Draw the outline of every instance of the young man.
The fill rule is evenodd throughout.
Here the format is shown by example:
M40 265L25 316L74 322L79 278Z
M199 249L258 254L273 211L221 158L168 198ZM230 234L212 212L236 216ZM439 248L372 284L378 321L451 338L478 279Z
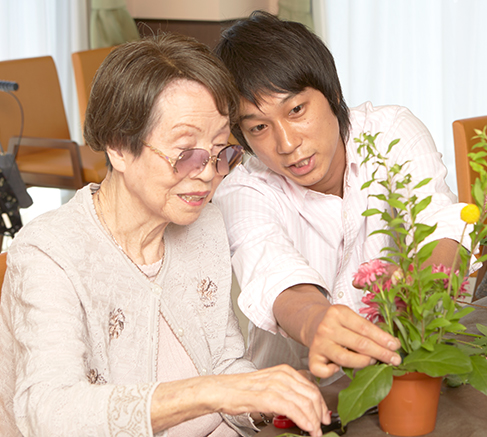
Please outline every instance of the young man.
M239 22L225 32L216 50L234 76L242 98L239 123L233 132L237 139L253 156L223 181L214 198L224 215L231 245L233 267L241 288L239 306L252 323L249 334L249 355L259 368L285 362L299 369L309 367L314 375L327 378L337 372L340 366L363 367L376 360L399 365L398 341L359 315L363 293L352 286L353 275L361 263L381 256L381 249L392 244L384 234L367 237L373 231L384 227L377 216L363 217L362 212L379 201L367 195L378 191L375 183L367 190L361 190L362 184L369 179L373 169L370 164L362 166L354 139L362 132L381 133L375 142L385 153L391 140L401 139L390 155L390 163L410 160L409 171L417 182L430 176L434 179L415 193L420 197L434 195L430 207L420 215L420 222L439 225L432 238L440 241L429 262L451 265L463 227L459 212L461 205L454 205L455 198L444 181L446 170L426 127L405 108L395 106L373 107L369 102L349 111L343 97L332 55L319 38L298 23L282 21L265 12L256 12L247 19Z

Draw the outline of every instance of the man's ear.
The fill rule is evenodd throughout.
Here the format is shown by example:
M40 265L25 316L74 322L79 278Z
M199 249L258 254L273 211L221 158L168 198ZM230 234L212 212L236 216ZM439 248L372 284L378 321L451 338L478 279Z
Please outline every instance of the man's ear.
M109 146L107 146L106 152L111 164L114 169L120 172L124 172L126 168L127 160L129 158L129 154L125 151L121 149L117 149Z

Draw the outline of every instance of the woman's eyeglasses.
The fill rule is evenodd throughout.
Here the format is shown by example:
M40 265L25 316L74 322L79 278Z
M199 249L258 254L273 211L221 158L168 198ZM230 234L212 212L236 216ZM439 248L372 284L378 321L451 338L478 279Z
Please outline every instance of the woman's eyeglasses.
M181 152L176 159L171 158L165 155L162 151L143 141L142 142L145 146L169 162L173 169L180 177L184 177L188 175L195 176L202 172L206 166L210 161L215 164L216 171L219 175L224 176L228 174L235 167L241 163L243 155L243 147L239 145L228 145L224 148L216 155L212 155L206 150L198 148L190 149Z

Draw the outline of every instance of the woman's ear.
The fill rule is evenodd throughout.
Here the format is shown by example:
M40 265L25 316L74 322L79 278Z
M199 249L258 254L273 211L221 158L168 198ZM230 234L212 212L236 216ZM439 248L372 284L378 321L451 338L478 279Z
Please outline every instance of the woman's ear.
M107 146L106 152L112 166L116 170L120 172L124 172L126 168L126 161L129 155L129 154L124 152L122 149L118 149Z

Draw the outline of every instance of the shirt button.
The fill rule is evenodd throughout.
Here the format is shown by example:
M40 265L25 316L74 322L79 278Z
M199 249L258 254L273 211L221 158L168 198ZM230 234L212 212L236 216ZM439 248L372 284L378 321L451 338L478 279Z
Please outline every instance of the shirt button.
M184 335L184 330L182 328L178 328L177 333L177 334L179 337L183 337Z
M154 293L159 294L160 294L161 290L162 290L160 286L156 284L152 284L151 288Z
M344 294L341 290L337 295L338 298L341 299L343 298Z
M345 210L343 213L343 216L346 220L347 218L347 213Z
M207 374L207 370L204 368L202 369L201 370L201 375L206 375Z

